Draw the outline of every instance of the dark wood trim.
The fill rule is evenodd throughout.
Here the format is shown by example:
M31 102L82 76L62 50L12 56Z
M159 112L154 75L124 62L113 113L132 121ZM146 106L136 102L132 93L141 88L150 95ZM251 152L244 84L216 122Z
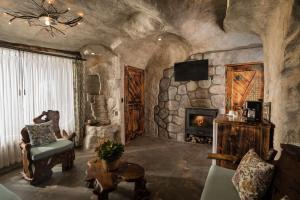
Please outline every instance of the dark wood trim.
M198 54L202 54L202 59L204 59L204 55L206 54L217 53L227 52L241 50L246 50L250 49L263 48L263 45L261 44L256 44L248 46L234 48L230 49L226 49L214 50L203 52L196 53L191 55L192 56Z
M0 176L7 173L12 171L18 169L22 168L22 162L18 162L16 163L11 165L7 167L4 167L0 169Z
M83 60L86 60L81 57L81 56L80 52L74 51L61 50L57 49L43 47L27 45L26 44L14 43L4 41L0 40L0 47L12 49L29 52L33 53L37 53L45 55L55 56L60 57L72 59Z
M251 67L253 65L264 65L264 63L260 62L246 62L248 63L244 63L230 64L225 64L226 67L233 67L234 68L235 67L240 68L240 66L243 66L244 70L245 68L248 69L246 67L250 66Z

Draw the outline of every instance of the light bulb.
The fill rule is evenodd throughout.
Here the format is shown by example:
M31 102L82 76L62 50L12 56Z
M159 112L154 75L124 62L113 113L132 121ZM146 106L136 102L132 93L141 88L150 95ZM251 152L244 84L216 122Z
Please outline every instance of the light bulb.
M10 26L12 24L10 20L8 23Z
M82 17L84 16L84 13L83 12L79 12L78 15Z
M45 25L50 26L51 22L50 24L50 19L51 18L47 17L45 19Z

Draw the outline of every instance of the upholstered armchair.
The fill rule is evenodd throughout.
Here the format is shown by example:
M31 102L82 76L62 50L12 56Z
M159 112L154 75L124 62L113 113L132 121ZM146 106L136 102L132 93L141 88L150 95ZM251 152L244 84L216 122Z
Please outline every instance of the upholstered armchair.
M48 179L52 176L52 168L56 165L62 163L62 171L67 170L73 168L73 162L75 158L74 145L73 138L75 137L75 133L68 135L64 130L62 134L59 127L59 112L50 110L43 113L39 116L33 120L35 124L38 124L50 121L51 120L53 125L52 126L56 136L57 141L48 144L37 146L32 146L27 128L21 129L22 141L20 144L23 166L23 177L27 180L33 185L36 185Z

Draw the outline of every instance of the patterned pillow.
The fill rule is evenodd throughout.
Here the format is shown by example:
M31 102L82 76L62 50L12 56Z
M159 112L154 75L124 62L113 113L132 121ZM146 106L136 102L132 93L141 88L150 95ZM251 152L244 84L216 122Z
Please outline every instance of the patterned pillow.
M44 123L32 125L26 125L26 127L28 131L31 145L36 146L42 145L44 144L48 144L56 141L56 138L52 130L52 121L49 121Z
M233 184L238 192L241 200L252 200L261 199L265 195L272 180L273 175L274 171L274 166L262 160L256 153L252 148L242 159L232 179Z

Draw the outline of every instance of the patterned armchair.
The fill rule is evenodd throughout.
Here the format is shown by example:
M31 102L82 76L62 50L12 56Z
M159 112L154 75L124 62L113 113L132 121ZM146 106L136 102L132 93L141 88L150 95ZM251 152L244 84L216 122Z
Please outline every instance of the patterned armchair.
M57 111L48 110L46 113L45 110L42 114L33 120L35 124L38 124L50 121L52 121L52 127L57 139L55 142L43 145L37 146L32 146L27 128L23 128L21 132L22 137L22 141L20 145L22 155L23 169L23 177L27 180L33 185L36 185L48 179L52 176L52 168L56 165L62 163L62 167L63 171L73 168L73 162L75 158L74 145L73 140L75 136L75 133L69 135L63 130L62 135L59 126L59 112Z

